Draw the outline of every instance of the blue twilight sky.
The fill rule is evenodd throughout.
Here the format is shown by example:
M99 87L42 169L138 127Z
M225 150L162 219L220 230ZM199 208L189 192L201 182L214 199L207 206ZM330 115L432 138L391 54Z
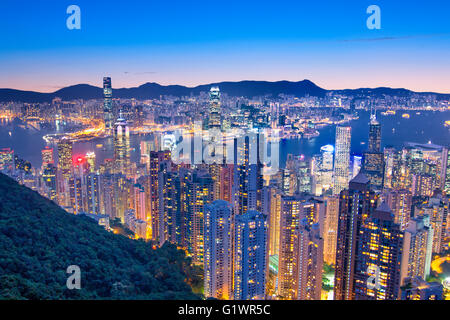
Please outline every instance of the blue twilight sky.
M148 82L194 86L200 84L219 81L258 80L302 80L306 78L327 89L385 86L404 87L419 91L450 92L450 0L355 0L275 1L231 0L225 1L99 0L39 0L32 1L0 0L0 87L50 92L67 85L86 83L100 86L104 75L113 77L113 87L129 87ZM377 4L381 9L381 30L369 30L366 26L367 6ZM67 7L74 4L81 8L81 30L68 30L66 26Z

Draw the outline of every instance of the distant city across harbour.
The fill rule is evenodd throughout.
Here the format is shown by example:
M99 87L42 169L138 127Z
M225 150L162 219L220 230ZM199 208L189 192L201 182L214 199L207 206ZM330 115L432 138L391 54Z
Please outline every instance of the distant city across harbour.
M406 140L421 143L427 143L431 141L434 144L446 146L450 145L450 130L444 123L450 119L450 111L441 112L433 111L422 111L418 112L410 110L393 114L382 115L379 111L377 117L382 126L382 146L392 146L398 148L402 146ZM36 130L26 128L14 122L3 120L0 124L0 148L12 148L22 158L31 162L34 167L40 167L42 159L40 151L47 145L42 136L55 132L47 129ZM320 152L321 147L329 144L334 145L335 137L335 125L329 125L319 129L320 136L308 139L283 139L280 144L280 166L284 166L288 154L311 156ZM88 152L95 152L98 163L102 163L106 159L113 157L113 149L112 138L99 138L88 141L76 142L73 149L74 155L84 155ZM363 110L358 110L358 120L352 120L349 124L352 128L352 144L351 149L354 154L361 154L367 148L366 144L368 137L367 131L370 113ZM150 134L130 136L131 160L138 162L140 155L140 141L150 139ZM409 117L404 116L407 113Z

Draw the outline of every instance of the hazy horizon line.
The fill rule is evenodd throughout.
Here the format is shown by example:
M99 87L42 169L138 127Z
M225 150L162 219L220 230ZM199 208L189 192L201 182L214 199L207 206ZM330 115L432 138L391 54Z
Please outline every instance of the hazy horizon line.
M382 85L371 87L363 86L338 88L328 89L319 85L313 81L305 78L301 80L288 80L284 79L280 80L253 80L249 79L237 80L227 80L197 84L195 85L188 85L177 83L164 84L156 81L147 81L137 86L121 87L111 88L114 90L129 89L138 88L146 84L153 83L163 87L176 86L184 87L190 89L194 89L198 87L216 84L225 83L256 82L265 82L270 83L285 82L296 83L305 81L309 81L318 87L324 90L329 91L355 90L362 89L372 89L384 88L396 90L400 89L403 90L407 90L416 93L420 93L424 94L429 93L446 95L450 95L450 91L448 92L431 91L427 90L423 91L418 91L404 87L393 87L386 85ZM102 85L92 84L92 82L82 82L64 86L48 85L49 86L42 85L45 87L56 89L55 91L42 91L35 89L30 90L28 89L22 89L7 87L0 88L0 90L13 90L25 92L30 92L46 94L50 94L55 93L62 89L82 85L87 85L102 89Z

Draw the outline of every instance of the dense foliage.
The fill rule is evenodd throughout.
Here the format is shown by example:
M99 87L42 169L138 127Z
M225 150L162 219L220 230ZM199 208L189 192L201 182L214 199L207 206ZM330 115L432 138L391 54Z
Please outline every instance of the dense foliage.
M0 174L0 299L198 299L187 283L198 283L196 270L191 266L190 261L181 250L177 250L173 245L166 245L154 250L148 242L132 240L122 235L116 235L105 230L88 217L71 215L35 192L18 184L7 176ZM69 290L66 286L67 279L70 275L65 272L70 265L78 265L81 270L81 289Z

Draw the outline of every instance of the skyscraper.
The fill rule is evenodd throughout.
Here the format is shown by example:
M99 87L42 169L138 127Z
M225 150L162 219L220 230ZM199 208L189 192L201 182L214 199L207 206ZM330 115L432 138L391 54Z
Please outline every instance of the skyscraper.
M302 200L298 197L289 197L281 197L280 228L279 253L278 276L278 296L282 299L286 299L291 300L296 298L295 277L296 275L294 271L294 251L295 233L299 220L300 208Z
M320 228L318 224L309 225L307 219L303 219L299 224L299 225L295 232L294 249L294 264L295 298L301 300L320 300L322 287L323 257L323 239L320 234Z
M334 264L336 259L336 247L338 227L339 215L339 196L335 195L333 196L325 197L326 208L326 212L325 216L323 237L324 239L324 261L329 264Z
M412 196L411 192L405 189L395 190L387 189L383 197L385 202L386 202L393 212L395 217L395 222L401 225L402 230L406 229L411 216Z
M72 156L73 158L72 150L73 146L71 140L67 138L62 138L58 143L58 165L59 171L63 178L67 179L71 176L72 172Z
M429 216L425 215L426 216L421 216L411 219L405 233L403 247L403 254L401 268L401 272L402 286L408 278L420 277L422 279L426 279L430 272L432 255L433 237L433 230L430 225Z
M338 125L336 128L335 156L334 163L334 179L333 194L338 194L344 189L348 188L349 174L350 157L351 137L351 127Z
M221 114L220 95L220 91L218 87L213 87L210 89L209 98L210 110L208 125L209 129L221 129Z
M337 238L335 276L334 298L337 300L353 300L355 296L354 288L355 284L355 269L359 242L361 227L365 220L374 209L376 205L376 197L374 192L369 189L369 180L363 173L359 173L355 178L350 181L348 189L341 191L339 201L339 217Z
M166 165L159 173L158 189L159 203L159 239L161 246L166 240L174 244L181 244L181 212L180 199L181 201L180 192L181 192L179 175L177 171L172 171L169 165Z
M234 265L234 300L242 300L265 299L265 289L267 265L267 223L266 216L259 212L250 210L243 214L235 217L234 230L234 257L233 261Z
M130 158L129 151L130 145L129 128L126 121L123 116L121 111L119 117L114 125L114 155L115 169L115 173L121 173L125 175L130 172Z
M105 130L107 133L111 133L113 128L113 119L112 98L112 91L111 78L109 77L104 77L103 79L103 83L104 105L104 109L103 107L104 114Z
M401 275L401 266L404 235L400 228L400 225L394 222L394 216L387 204L384 202L373 212L369 213L369 215L363 222L360 233L356 258L354 292L356 300L395 300L399 298Z
M183 214L185 218L187 244L188 250L192 255L194 264L204 264L204 237L205 215L206 205L213 202L213 181L209 173L206 170L196 169L188 171L183 179L183 196L182 200Z
M249 210L261 211L261 193L263 185L262 164L260 154L260 135L253 132L241 137L234 139L234 146L235 152L233 181L232 196L232 201L234 206L235 214L242 214Z
M148 191L149 199L149 215L147 219L150 225L151 232L151 236L152 240L160 242L159 233L160 228L159 215L159 178L160 166L162 162L170 160L170 151L151 151L150 154L149 165L150 163L149 176L146 183L148 183L146 187Z
M384 183L384 155L381 151L381 125L377 120L375 113L371 115L369 126L369 133L368 150L364 154L364 161L363 168L365 175L369 178L372 188L378 190L382 190Z
M223 200L216 200L211 204L206 206L204 221L204 291L206 297L212 297L220 299L231 299L233 294L232 291L233 286L232 281L232 238L231 234L232 228L232 208L231 204Z

